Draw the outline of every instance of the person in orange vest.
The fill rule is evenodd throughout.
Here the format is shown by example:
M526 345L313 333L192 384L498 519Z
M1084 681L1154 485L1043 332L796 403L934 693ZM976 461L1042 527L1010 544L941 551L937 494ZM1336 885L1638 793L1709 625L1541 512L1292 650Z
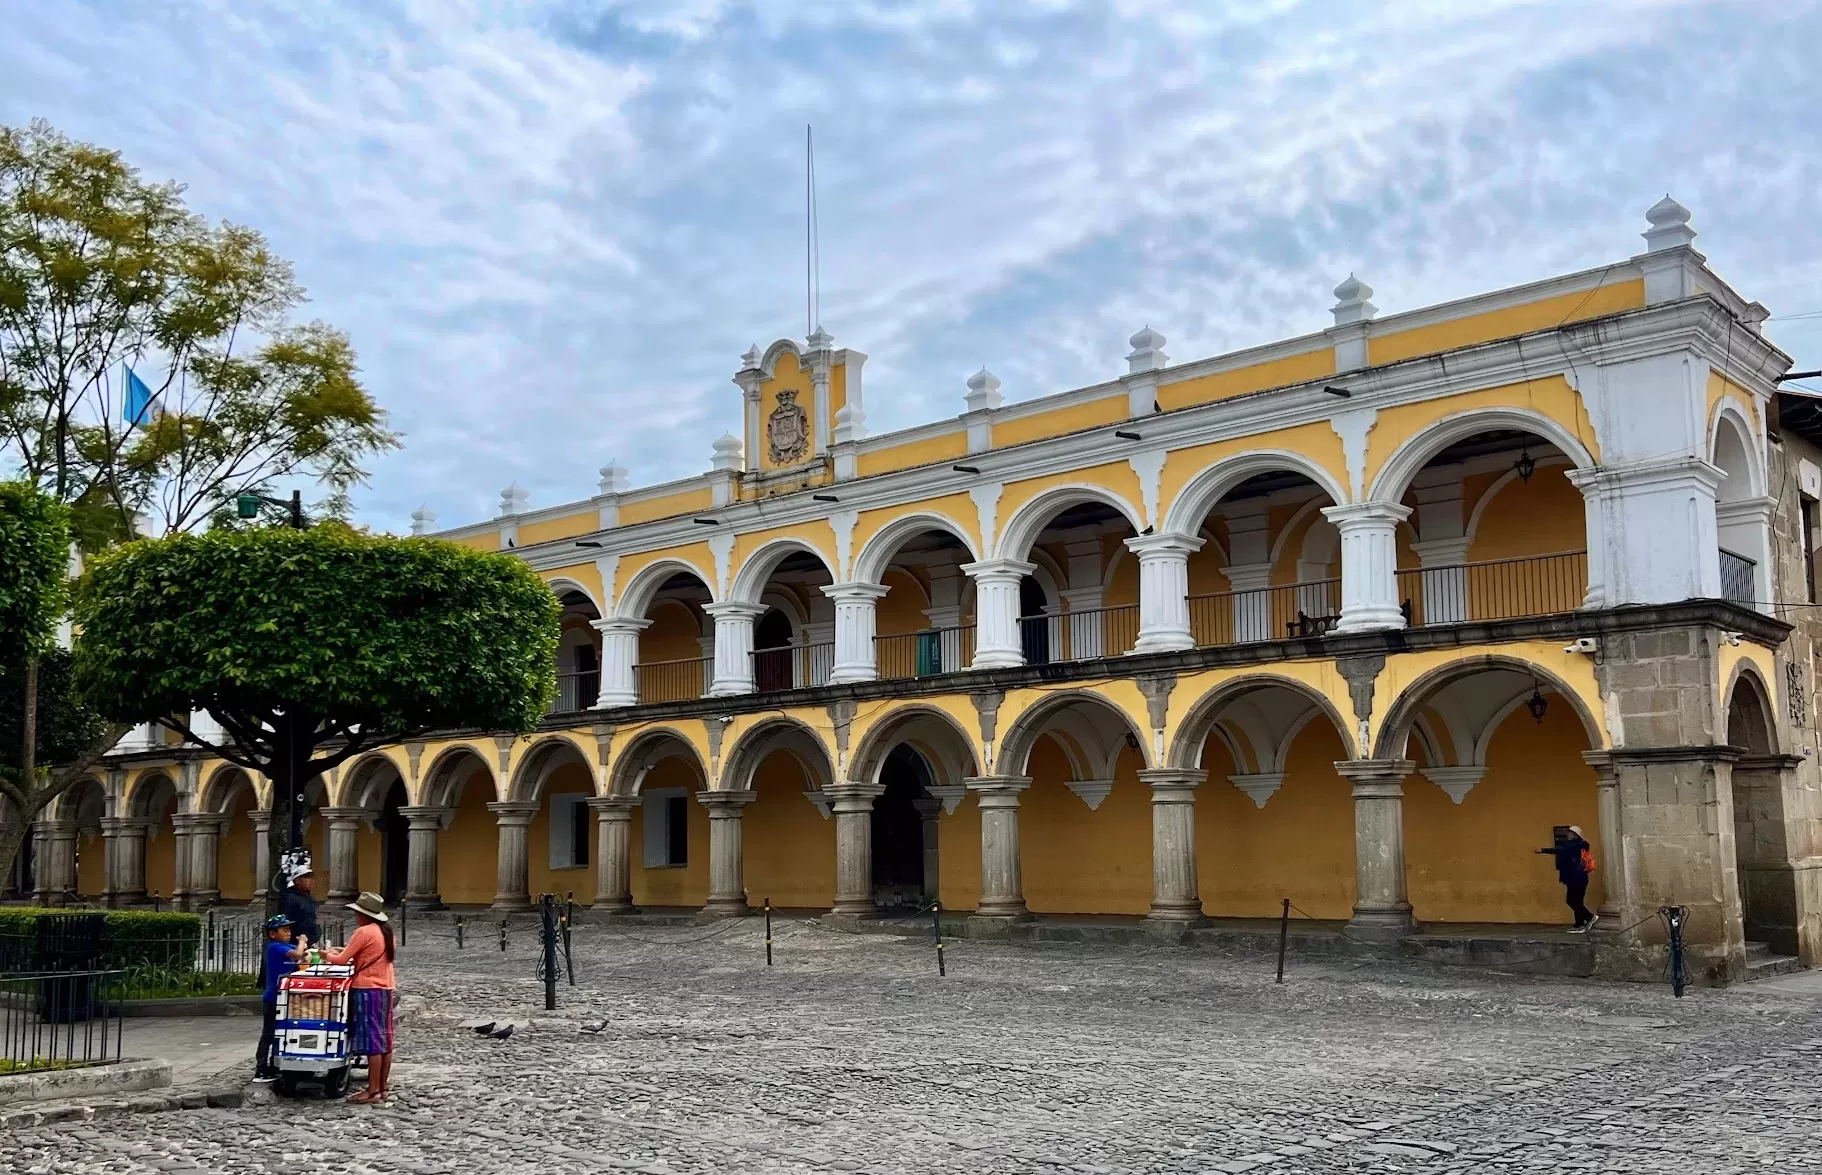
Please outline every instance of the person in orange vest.
M1566 889L1566 902L1574 916L1574 925L1570 933L1584 933L1594 928L1599 918L1585 906L1585 896L1595 865L1590 846L1579 826L1572 825L1567 827L1567 833L1550 847L1539 849L1536 853L1554 856L1559 879Z

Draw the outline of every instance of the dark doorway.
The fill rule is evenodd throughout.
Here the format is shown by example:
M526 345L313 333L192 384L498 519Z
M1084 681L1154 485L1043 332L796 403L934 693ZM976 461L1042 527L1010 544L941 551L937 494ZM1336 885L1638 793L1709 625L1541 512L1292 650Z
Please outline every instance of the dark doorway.
M599 654L592 644L575 647L576 695L577 709L584 709L594 706L600 693Z
M409 843L408 821L399 810L407 803L407 793L402 781L396 779L387 793L380 819L380 829L382 840L382 897L387 904L397 904L407 892L408 878Z
M754 637L754 661L755 689L761 692L793 689L792 654L791 646L792 633L790 619L778 609L770 609L756 625Z
M1047 664L1050 659L1049 618L1045 611L1048 602L1042 588L1032 576L1025 576L1020 583L1020 621L1021 643L1025 663L1029 665Z
M917 805L930 778L925 760L907 745L899 745L889 754L879 777L886 790L875 799L871 823L872 880L875 903L882 907L916 907L932 896L925 892L924 818Z

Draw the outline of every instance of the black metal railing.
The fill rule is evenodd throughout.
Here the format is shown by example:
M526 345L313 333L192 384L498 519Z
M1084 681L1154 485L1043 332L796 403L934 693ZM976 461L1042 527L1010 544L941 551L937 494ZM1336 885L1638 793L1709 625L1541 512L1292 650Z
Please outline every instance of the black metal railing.
M634 666L637 693L640 703L656 703L696 699L705 695L713 670L713 657L641 663Z
M574 713L593 707L598 699L600 688L600 670L574 671L557 673L557 694L548 712L553 714Z
M1340 581L1334 578L1246 591L1193 596L1187 599L1191 631L1199 648L1280 639L1321 636L1331 630L1339 615Z
M899 679L930 676L967 669L972 662L975 644L975 626L971 624L921 630L916 632L875 637L877 676L882 679Z
M1135 646L1139 633L1139 609L1137 603L1075 610L1019 617L1020 641L1026 664L1032 665L1063 662L1126 654Z
M1570 612L1580 607L1587 593L1587 555L1580 550L1398 572L1397 576L1398 597L1407 605L1407 622L1415 627L1543 616Z
M827 684L834 665L834 641L753 650L751 654L754 687L758 693L818 686Z
M0 974L0 1075L75 1068L117 1062L122 1059L122 1006L119 996L122 973L115 969L92 968Z
M1754 607L1756 602L1756 561L1723 549L1719 551L1721 591L1724 600L1749 608Z

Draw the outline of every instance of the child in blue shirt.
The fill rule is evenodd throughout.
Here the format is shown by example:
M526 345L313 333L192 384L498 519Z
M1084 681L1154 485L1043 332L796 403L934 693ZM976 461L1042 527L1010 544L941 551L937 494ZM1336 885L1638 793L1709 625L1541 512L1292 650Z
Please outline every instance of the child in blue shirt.
M256 1055L256 1080L270 1081L275 1079L276 1073L271 1062L274 1040L279 983L282 978L296 969L307 948L307 940L293 944L292 919L280 913L266 922L267 940L264 959L265 987L262 999L263 1007L262 1032Z

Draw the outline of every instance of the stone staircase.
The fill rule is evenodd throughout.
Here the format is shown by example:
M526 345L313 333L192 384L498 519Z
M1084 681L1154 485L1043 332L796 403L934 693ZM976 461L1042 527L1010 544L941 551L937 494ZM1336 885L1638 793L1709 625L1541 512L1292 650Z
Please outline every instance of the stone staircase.
M1746 974L1745 981L1749 982L1802 971L1802 967L1797 957L1774 954L1768 943L1748 941L1745 945Z

